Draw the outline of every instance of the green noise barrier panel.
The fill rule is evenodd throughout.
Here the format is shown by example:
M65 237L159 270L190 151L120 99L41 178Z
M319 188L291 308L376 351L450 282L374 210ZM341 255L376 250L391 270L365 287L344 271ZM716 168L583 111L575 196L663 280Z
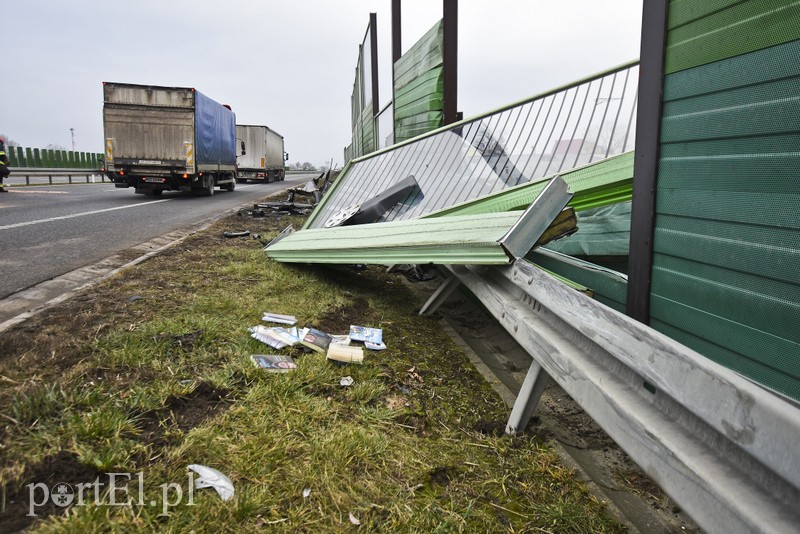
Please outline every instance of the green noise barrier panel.
M719 1L711 2L671 2L662 113L660 157L657 186L650 318L652 326L712 359L784 395L800 400L800 179L800 2L771 0L741 2Z

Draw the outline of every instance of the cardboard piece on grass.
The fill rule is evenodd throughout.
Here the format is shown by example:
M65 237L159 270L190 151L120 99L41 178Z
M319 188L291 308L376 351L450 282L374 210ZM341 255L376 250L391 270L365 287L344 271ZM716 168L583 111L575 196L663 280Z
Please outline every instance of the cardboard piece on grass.
M186 468L200 475L195 481L195 488L200 489L210 487L214 488L221 497L223 501L227 501L233 497L234 493L234 488L229 478L219 471L213 468L197 464L191 464Z
M345 363L362 363L364 356L362 347L339 345L333 344L328 347L327 356L326 354L327 359Z

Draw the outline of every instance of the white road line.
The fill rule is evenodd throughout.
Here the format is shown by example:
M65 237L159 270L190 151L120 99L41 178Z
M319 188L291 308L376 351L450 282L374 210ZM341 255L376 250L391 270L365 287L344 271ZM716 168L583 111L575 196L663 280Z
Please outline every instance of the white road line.
M66 194L69 192L65 191L44 190L10 189L9 187L8 191L17 194Z
M4 230L38 224L73 218L91 215L101 213L124 209L131 208L148 206L157 203L169 201L169 199L150 201L146 203L136 204L91 211L56 217L5 225L0 226L0 230Z

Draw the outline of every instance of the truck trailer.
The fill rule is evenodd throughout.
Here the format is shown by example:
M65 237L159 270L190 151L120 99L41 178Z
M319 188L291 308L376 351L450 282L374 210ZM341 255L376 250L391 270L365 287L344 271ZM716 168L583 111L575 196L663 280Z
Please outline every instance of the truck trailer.
M228 107L218 103L192 88L185 88L103 82L104 102L103 111L106 175L118 188L134 188L136 193L158 196L164 191L173 190L211 195L218 186L233 192L236 181L236 135L235 114Z
M243 143L245 149L238 159L238 182L244 182L248 180L272 182L285 180L284 162L287 157L284 151L284 137L266 126L252 125L236 125L237 142Z

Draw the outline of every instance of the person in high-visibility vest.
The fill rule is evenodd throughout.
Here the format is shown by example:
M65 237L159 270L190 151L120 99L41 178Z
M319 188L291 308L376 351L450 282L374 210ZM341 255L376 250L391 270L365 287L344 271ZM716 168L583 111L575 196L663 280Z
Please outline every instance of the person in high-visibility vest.
M2 140L0 140L0 192L7 192L3 183L3 179L10 174L9 163L9 159L7 155L5 150L5 146Z

